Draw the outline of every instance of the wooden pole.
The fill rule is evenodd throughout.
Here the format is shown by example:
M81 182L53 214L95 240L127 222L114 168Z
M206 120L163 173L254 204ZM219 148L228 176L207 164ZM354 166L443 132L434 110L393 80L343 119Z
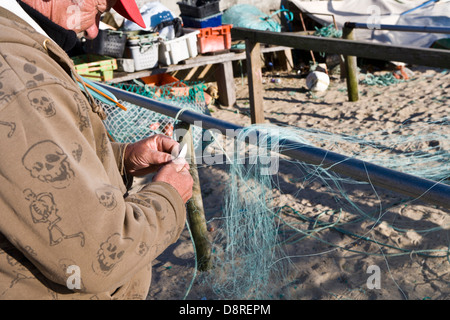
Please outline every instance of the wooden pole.
M248 78L249 95L251 116L251 124L264 123L263 91L262 82L261 57L260 43L248 39L245 40L246 46L247 76Z
M357 59L356 56L350 56L348 55L344 57L344 61L346 72L347 85L348 93L348 97L350 101L359 101L358 84ZM343 29L343 38L347 40L354 40L354 29L346 26Z
M200 271L206 271L212 268L211 253L211 244L208 237L200 183L195 156L194 144L191 125L186 122L181 122L176 125L176 134L181 132L186 133L181 137L177 137L178 142L187 144L187 152L186 159L190 166L190 173L193 179L193 187L192 198L187 203L187 216L193 239L197 260L197 269Z
M306 32L307 31L305 23L303 17L302 13L300 11L300 19L302 24L303 30L304 31ZM311 57L314 65L316 64L315 55L314 57L314 53L311 49L310 51Z

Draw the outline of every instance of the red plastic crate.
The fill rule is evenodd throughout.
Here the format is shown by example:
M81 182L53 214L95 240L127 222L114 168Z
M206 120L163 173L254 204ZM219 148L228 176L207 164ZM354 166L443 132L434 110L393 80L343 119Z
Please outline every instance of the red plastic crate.
M171 98L175 97L184 96L189 97L189 92L190 88L184 83L175 77L174 77L166 73L162 73L164 74L159 74L143 77L141 79L146 85L153 87L158 87L158 90L155 92L156 96L163 96L166 98Z
M197 36L197 42L199 54L200 53L214 52L229 49L231 48L231 31L232 25L228 24L226 25L221 25L221 26L198 29L200 32Z
M141 78L142 81L148 85L153 86L162 86L168 84L170 84L175 82L179 82L180 80L173 76L167 73L163 73L161 74L157 74L144 77Z

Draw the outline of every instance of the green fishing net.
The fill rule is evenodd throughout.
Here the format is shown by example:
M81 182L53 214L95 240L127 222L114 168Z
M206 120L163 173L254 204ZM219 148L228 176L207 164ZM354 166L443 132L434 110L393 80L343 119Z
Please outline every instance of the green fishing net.
M167 116L138 106L124 101L122 104L127 108L127 112L114 105L103 105L108 118L103 122L112 139L119 142L134 142L150 136L154 134L164 134L172 137L176 120ZM178 81L160 86L150 86L139 82L127 83L110 83L109 85L159 101L167 103L201 113L205 114L209 114L209 110L206 103L204 94L205 84L201 82ZM202 130L197 127L193 127L194 141L197 148L201 143Z

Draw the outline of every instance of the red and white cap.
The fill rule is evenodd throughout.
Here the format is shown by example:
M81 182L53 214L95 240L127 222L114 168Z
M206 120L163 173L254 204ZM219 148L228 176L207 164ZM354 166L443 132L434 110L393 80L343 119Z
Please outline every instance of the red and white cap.
M141 27L145 29L147 27L146 26L139 9L135 1L136 0L118 0L114 6L113 7L114 10L122 16L127 19L135 23Z

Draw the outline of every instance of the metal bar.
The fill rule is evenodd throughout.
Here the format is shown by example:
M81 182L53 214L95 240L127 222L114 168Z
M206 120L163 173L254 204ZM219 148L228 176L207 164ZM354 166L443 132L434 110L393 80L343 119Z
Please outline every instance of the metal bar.
M446 208L450 208L450 186L445 184L407 174L360 160L319 148L296 142L284 139L280 139L280 153L310 164L319 165L326 169L352 178L356 180L368 182L380 187L417 199ZM204 129L215 129L226 135L228 130L242 130L244 127L203 114L171 105L163 102L155 101L149 98L132 93L113 87L99 83L98 84L113 93L118 99L130 102L144 108L193 124L196 121L201 121L201 127Z
M218 119L209 116L198 112L181 108L171 104L158 101L133 93L98 82L96 83L109 91L120 100L126 101L152 111L166 115L170 117L180 119L178 120L184 121L190 124L194 124L194 121L201 121L204 129L218 129L222 134L226 135L226 130L238 130L244 127L237 125Z
M412 32L435 33L450 34L450 27L441 27L419 26L415 26L393 25L381 24L376 26L376 28L373 28L373 25L368 25L370 24L364 23L346 22L343 26L350 28L366 29L385 30L393 31Z

